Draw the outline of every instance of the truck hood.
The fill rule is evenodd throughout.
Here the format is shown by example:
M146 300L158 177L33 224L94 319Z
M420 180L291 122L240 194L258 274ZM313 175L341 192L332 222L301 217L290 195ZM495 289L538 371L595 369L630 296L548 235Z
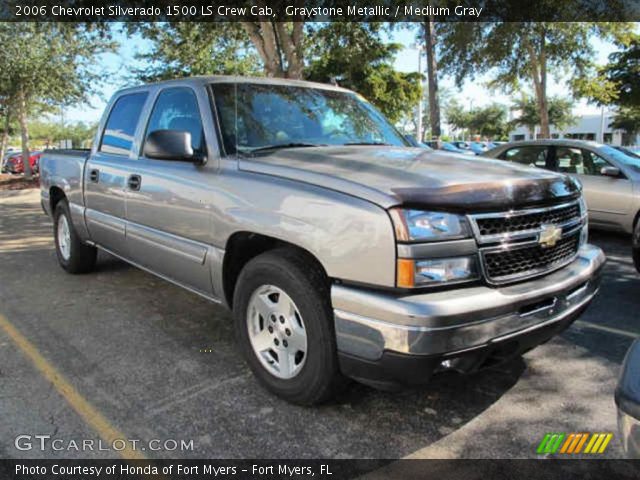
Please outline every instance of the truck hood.
M294 148L239 159L240 170L280 177L315 185L365 199L386 208L396 205L401 205L461 212L501 210L525 206L555 203L577 197L580 193L580 185L572 178L537 168L522 166L510 162L415 148L368 146L338 146Z

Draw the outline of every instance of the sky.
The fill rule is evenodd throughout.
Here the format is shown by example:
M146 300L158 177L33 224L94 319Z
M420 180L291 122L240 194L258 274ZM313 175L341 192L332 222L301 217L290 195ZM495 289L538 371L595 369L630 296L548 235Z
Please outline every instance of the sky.
M150 46L148 42L137 35L130 37L123 33L116 33L116 39L121 44L118 53L103 54L98 60L109 79L102 84L100 94L91 98L89 105L67 108L64 113L65 122L75 122L79 121L91 123L98 121L108 100L114 92L120 88L135 83L130 77L130 72L135 68L144 68L144 63L136 58L136 54L143 53L149 50ZM494 102L511 105L511 97L488 89L484 86L490 79L488 75L465 83L461 89L457 88L451 78L440 78L440 88L450 90L466 108L482 106ZM403 50L399 52L395 60L395 69L404 72L414 72L418 70L418 51L415 46L415 33L403 28L390 33L389 41L403 45ZM614 45L594 38L592 42L596 55L595 63L602 64L606 63L609 54L615 50ZM550 74L548 90L549 95L570 96L566 81L556 81ZM575 104L574 115L598 114L601 109L584 101L580 101ZM425 68L424 58L421 66Z

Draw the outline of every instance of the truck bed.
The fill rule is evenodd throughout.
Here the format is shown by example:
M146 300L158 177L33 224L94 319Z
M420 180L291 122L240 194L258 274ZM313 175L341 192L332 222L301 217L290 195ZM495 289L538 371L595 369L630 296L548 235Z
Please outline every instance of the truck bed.
M47 211L46 207L51 191L52 186L63 187L65 195L70 203L74 203L78 205L83 205L83 188L84 170L85 164L90 154L90 149L63 149L59 150L46 150L43 154L40 161L40 176L41 194L47 213L51 214L52 212Z

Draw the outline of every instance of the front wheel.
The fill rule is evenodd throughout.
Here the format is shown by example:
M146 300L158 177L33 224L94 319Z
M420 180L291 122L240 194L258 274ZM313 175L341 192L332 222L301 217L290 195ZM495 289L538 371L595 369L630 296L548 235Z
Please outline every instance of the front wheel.
M93 270L96 262L97 252L96 248L83 243L75 231L71 217L69 207L66 200L61 200L56 206L54 214L54 234L57 258L63 269L70 273L86 273Z
M251 370L265 387L279 396L294 403L308 405L320 403L332 397L344 381L339 371L328 283L322 271L304 253L284 248L262 254L250 261L244 268L239 276L233 299L235 324L238 341Z
M636 269L640 274L640 220L638 220L635 227L632 239L632 255L634 263Z

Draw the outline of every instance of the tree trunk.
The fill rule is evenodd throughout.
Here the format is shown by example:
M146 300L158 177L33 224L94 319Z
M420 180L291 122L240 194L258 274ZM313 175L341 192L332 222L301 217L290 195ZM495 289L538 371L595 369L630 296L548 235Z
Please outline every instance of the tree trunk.
M539 51L536 51L530 40L525 38L525 46L528 52L530 59L531 71L534 88L540 121L540 138L550 138L550 131L547 92L547 71L545 45L546 43L546 36L544 30L541 30L539 39L540 45Z
M248 34L263 62L266 76L271 77L280 77L296 79L302 79L304 64L303 44L304 22L292 22L291 32L288 31L286 22L278 22L263 21L259 22L242 22L243 27Z
M24 174L25 178L29 179L32 177L32 173L29 159L30 155L28 143L29 141L29 137L27 119L27 104L23 89L20 90L18 100L18 118L21 130L22 150L22 157L24 169Z
M9 137L10 119L10 112L7 106L4 115L4 126L2 136L0 143L0 164L2 164L4 160L5 152L6 151Z
M278 48L272 24L269 22L242 22L243 27L248 34L263 62L265 73L267 77L283 77L284 75L278 53Z
M427 56L427 71L428 83L429 105L429 111L431 131L431 135L433 139L439 140L441 135L440 111L438 89L438 78L437 61L435 52L436 42L435 23L431 15L424 25L425 31L425 44Z
M287 24L283 22L275 22L274 24L278 37L279 43L287 63L285 73L286 78L299 79L303 79L303 57L302 48L303 26L303 22L292 22L292 33L287 32Z

